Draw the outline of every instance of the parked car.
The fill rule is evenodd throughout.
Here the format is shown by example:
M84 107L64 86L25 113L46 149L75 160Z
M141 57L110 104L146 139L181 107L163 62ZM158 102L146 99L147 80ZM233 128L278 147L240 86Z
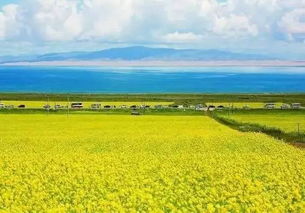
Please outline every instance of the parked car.
M83 104L79 102L75 103L77 102L71 104L71 106L72 109L82 109L83 108Z
M101 104L97 103L93 104L91 104L91 109L96 110L101 109Z
M266 103L264 106L265 109L275 109L276 108L276 104L274 103Z
M282 104L281 109L290 109L292 107L288 104Z
M132 110L131 115L138 116L141 114L137 111L133 111Z

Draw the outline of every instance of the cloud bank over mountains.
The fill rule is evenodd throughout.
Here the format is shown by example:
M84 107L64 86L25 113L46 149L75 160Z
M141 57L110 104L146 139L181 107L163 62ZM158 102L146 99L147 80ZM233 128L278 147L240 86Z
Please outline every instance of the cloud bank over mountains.
M305 0L178 0L84 0L24 0L9 4L3 5L0 11L0 42L4 48L9 46L13 43L20 43L20 50L35 46L50 50L58 48L59 44L67 47L77 43L82 43L82 48L98 45L123 43L128 44L169 45L195 47L215 46L216 48L251 49L263 50L272 48L277 49L283 49L289 45L291 49L300 48L295 52L302 51L305 39Z

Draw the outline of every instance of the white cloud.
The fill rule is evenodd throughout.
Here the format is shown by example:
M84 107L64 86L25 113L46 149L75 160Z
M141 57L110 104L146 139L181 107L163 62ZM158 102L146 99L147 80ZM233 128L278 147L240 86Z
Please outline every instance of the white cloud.
M18 5L12 4L8 4L10 5L7 5L2 8L2 12L0 12L0 39L4 39L9 38L14 35L19 33L20 25L19 27L18 14ZM16 26L17 27L12 27L12 26Z
M279 24L279 25L283 31L285 33L289 36L287 37L292 40L299 37L303 37L304 40L305 34L305 8L303 9L296 9L290 12L289 12L283 16Z
M109 40L113 39L117 39L123 31L126 26L128 26L132 15L133 9L131 0L110 0L112 1L104 0L84 0L84 4L79 12L81 16L84 23L82 35L78 39L91 39L100 38Z
M18 5L14 4L8 5L0 9L0 40L16 42L24 41L32 43L93 41L103 43L121 42L130 44L135 43L149 43L153 44L168 43L193 43L197 45L201 42L202 46L209 43L227 43L251 46L251 40L276 42L274 41L299 42L305 33L305 0L183 0L67 0L22 0ZM242 44L241 39L249 43Z
M114 0L110 1L106 0L85 0L81 3L76 0L27 0L15 9L12 5L3 8L3 11L0 15L0 23L1 35L7 39L15 38L20 39L50 41L68 41L81 39L110 39L120 34L130 19L132 9L130 0ZM16 15L17 23L10 23L9 21L15 14ZM14 33L8 34L6 32L11 29L17 29ZM6 23L2 23L4 19Z
M37 0L35 5L28 11L27 8L23 8L22 15L24 19L24 25L27 26L28 39L35 38L48 41L61 40L72 40L76 38L82 31L82 17L78 14L76 2L72 1L54 0Z
M2 14L4 13L0 13L0 39L4 39L5 37L6 26L5 19L6 19L4 15Z
M171 33L167 34L163 37L164 41L171 43L171 42L176 43L182 42L183 43L193 42L200 41L202 38L202 36L198 35L195 34L190 32L185 33L173 32L175 33Z
M254 24L250 23L249 19L247 17L243 16L233 15L228 16L230 17L217 17L214 24L213 31L215 33L219 35L222 35L226 37L231 37L252 36L256 36L258 33L257 27Z

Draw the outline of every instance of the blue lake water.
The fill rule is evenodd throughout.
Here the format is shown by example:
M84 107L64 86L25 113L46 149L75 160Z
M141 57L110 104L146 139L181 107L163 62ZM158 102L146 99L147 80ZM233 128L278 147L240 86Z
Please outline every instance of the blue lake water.
M109 68L87 67L27 67L17 66L15 67L0 67L0 92L28 92L79 93L258 93L295 92L305 92L305 68L301 67L278 68L274 67L267 68L231 67L177 68L158 68L154 67L142 68Z

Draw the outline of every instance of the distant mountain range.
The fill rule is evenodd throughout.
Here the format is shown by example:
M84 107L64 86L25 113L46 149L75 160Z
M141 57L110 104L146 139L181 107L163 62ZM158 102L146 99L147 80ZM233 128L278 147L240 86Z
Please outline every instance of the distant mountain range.
M277 59L265 55L236 53L227 51L213 50L182 49L160 48L153 48L138 46L131 47L119 48L114 48L91 52L77 52L57 53L53 53L41 55L33 56L6 56L0 57L0 63L13 62L29 62L52 61L88 61L111 60L138 61L151 61L155 60L162 61L205 61L236 60L240 61L253 60L272 60Z

